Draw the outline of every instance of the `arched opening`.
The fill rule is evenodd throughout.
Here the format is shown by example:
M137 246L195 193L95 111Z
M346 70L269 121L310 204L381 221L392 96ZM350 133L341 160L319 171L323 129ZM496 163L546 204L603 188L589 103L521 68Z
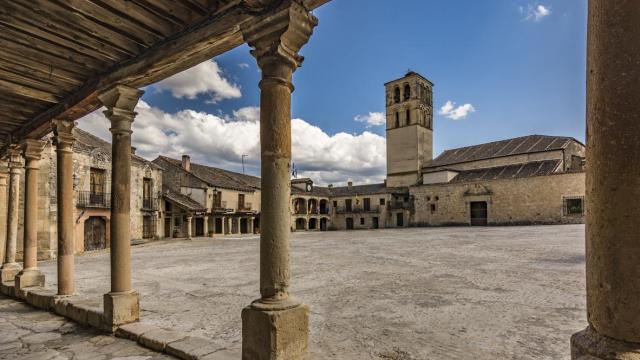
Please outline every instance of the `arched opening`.
M324 199L322 199L321 201L320 199L319 208L320 214L327 214L329 213L328 204L328 200Z
M327 231L327 218L321 218L320 221L320 230L323 231Z
M404 122L408 125L412 124L411 123L411 112L408 108L406 111L406 122Z
M313 214L317 214L318 212L318 203L316 199L309 199L308 201L308 205L309 213Z
M306 220L303 218L297 218L296 221L296 230L306 230Z
M411 95L411 90L409 85L407 83L404 88L404 98L405 102L406 100L410 99Z
M394 92L394 99L395 103L399 103L401 99L400 90L400 88L399 87L395 87Z
M309 230L316 230L317 228L317 222L318 222L316 218L311 218L309 221Z
M84 251L90 251L104 249L106 248L106 222L104 218L94 216L87 219L84 224Z
M296 198L293 200L293 204L294 214L305 214L307 213L306 200L302 198Z

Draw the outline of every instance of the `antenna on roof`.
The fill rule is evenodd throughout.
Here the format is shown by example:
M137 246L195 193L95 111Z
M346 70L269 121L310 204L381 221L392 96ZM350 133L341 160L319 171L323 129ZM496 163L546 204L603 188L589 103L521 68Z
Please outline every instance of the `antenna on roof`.
M242 165L242 169L244 175L245 173L244 158L249 156L246 154L242 154L241 157Z
M295 163L292 163L292 176L293 178L297 178L297 169L295 167Z

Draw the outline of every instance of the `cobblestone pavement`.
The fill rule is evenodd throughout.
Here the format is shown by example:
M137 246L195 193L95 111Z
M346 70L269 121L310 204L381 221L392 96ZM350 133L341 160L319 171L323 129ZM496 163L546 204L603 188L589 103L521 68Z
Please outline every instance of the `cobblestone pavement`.
M145 360L173 359L174 358L145 349L134 342L113 337L87 327L80 326L62 317L37 309L18 301L0 295L0 359L9 360Z
M314 360L389 359L412 360L435 359L569 359L569 335L586 326L584 256L584 225L469 228L420 228L341 232L294 233L292 243L292 293L311 307L310 351ZM209 338L238 353L241 346L241 309L259 296L259 245L257 236L238 239L165 240L133 247L133 285L141 294L142 319L153 325ZM78 256L76 270L78 291L98 299L109 290L109 256L107 251ZM40 263L47 276L48 287L55 288L55 261Z

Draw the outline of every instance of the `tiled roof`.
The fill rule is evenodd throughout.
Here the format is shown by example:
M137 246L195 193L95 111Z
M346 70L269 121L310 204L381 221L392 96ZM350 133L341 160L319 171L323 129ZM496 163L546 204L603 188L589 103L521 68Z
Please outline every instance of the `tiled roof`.
M331 196L330 188L326 187L316 186L314 185L311 192L306 191L292 186L291 189L291 194L294 195L303 195L312 196L327 197ZM292 180L292 183L294 183L294 180Z
M173 190L163 185L163 194L164 198L181 207L189 211L199 211L201 212L206 211L206 208L199 203L188 196L184 195Z
M260 178L243 174L236 173L218 168L202 165L191 162L190 167L190 173L214 187L217 187L242 191L251 192L260 189ZM182 169L182 161L163 156L159 156L154 162L158 163L157 159L161 161Z
M341 187L333 187L329 189L331 196L346 196L365 195L369 195L387 193L391 190L383 183L379 183L377 184L373 184L357 185Z
M425 168L430 168L474 161L521 154L551 151L564 149L573 141L578 141L570 137L549 136L541 135L526 136L455 149L447 150L432 161L426 164Z
M478 181L483 181L503 179L513 179L549 175L555 172L560 164L562 160L545 160L512 165L479 169L460 171L449 183L456 183Z

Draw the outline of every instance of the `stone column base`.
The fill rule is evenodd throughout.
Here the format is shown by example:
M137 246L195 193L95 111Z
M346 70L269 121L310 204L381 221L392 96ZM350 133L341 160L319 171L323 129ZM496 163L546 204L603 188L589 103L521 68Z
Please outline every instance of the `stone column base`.
M45 287L45 276L40 270L36 269L24 269L15 276L15 288L16 294L21 294L23 289L29 287Z
M585 328L587 329L574 334L571 338L571 360L640 360L640 343L633 343L616 340L605 336L600 335L590 327Z
M15 276L22 270L22 267L17 263L5 263L0 270L0 278L2 283L13 281L15 280Z
M139 296L137 292L133 290L129 292L113 293L108 293L104 295L104 320L107 326L116 327L128 323L134 322L139 320Z
M298 360L307 359L309 319L309 307L303 304L299 304L294 307L282 310L267 310L252 304L242 310L242 360Z

